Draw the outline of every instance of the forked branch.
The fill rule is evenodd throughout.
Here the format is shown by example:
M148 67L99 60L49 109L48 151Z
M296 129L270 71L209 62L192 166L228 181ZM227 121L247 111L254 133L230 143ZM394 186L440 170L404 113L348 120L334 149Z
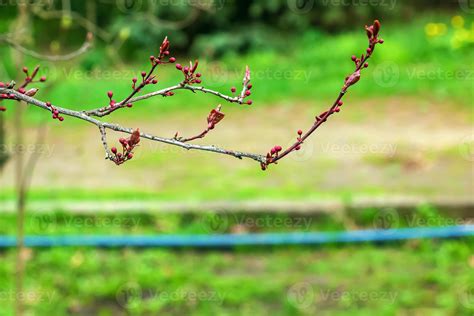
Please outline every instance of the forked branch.
M282 159L294 151L299 150L305 141L332 115L339 112L343 104L342 100L349 88L360 80L362 70L368 67L368 61L374 52L377 44L382 44L383 40L379 38L380 23L377 19L372 25L365 28L369 42L366 52L359 57L353 56L351 58L355 65L355 70L345 78L344 83L337 97L328 110L315 117L315 121L307 131L298 130L295 142L285 150L280 146L275 146L265 155L230 150L210 145L199 145L190 143L195 140L204 138L225 116L220 105L209 113L207 120L207 127L197 135L189 137L181 137L177 132L171 139L141 132L137 129L128 128L96 119L109 115L118 110L132 107L137 102L157 96L172 97L177 90L187 90L195 93L199 92L213 95L230 103L252 105L252 101L247 98L251 95L252 86L250 69L246 68L241 90L237 95L237 90L234 86L230 90L233 95L227 95L198 85L202 83L202 75L197 70L199 61L190 62L188 67L176 63L176 69L182 73L183 79L180 83L170 87L140 95L148 86L159 84L155 73L159 66L175 63L177 58L170 57L168 37L164 39L157 56L150 56L151 70L140 72L141 80L136 77L132 79L131 92L120 101L115 100L113 91L107 92L108 102L106 106L84 111L76 111L54 105L49 102L44 102L34 98L38 90L37 88L27 89L30 84L46 81L45 76L35 81L40 67L36 67L31 74L26 67L22 70L26 76L25 81L17 88L15 82L6 83L0 82L0 102L4 100L22 101L51 112L53 118L63 122L65 116L77 118L97 126L100 132L106 158L119 165L133 158L133 152L139 144L141 138L160 142L190 150L200 150L232 156L241 159L246 158L254 160L260 163L262 169L266 170L269 165L276 164ZM106 129L128 134L130 138L120 138L121 149L114 147L108 148ZM6 110L5 106L0 106L0 112Z

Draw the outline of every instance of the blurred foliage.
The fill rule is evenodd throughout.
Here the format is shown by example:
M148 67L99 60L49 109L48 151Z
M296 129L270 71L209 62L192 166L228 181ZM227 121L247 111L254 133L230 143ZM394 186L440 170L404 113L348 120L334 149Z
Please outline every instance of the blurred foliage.
M150 0L68 1L50 0L30 0L30 11L34 17L34 37L37 46L48 45L50 50L58 49L63 45L70 45L83 40L87 26L82 19L86 19L96 25L93 30L101 40L106 42L129 57L144 47L155 49L166 34L173 37L173 49L185 53L192 51L206 52L211 55L218 56L229 50L239 52L262 47L278 47L285 46L287 40L304 31L317 30L334 33L367 23L376 18L389 22L394 20L404 23L410 22L418 16L420 11L431 12L441 10L452 13L460 10L458 1L436 1L422 0L414 2L406 0L349 1L345 0L267 0L263 1L251 0L236 1L218 0L191 1L187 0L162 1ZM5 30L7 24L14 18L16 10L14 3L6 3L0 13L1 18L0 32ZM63 5L70 2L70 11ZM128 45L121 45L126 41Z
M264 315L270 314L278 315L472 315L473 256L474 244L471 237L453 240L416 240L386 244L328 245L313 247L239 247L229 251L183 249L179 251L167 249L138 249L134 248L112 249L81 247L29 248L26 253L28 265L24 292L30 294L25 302L28 313L34 315ZM28 233L48 235L63 234L72 235L92 233L108 235L170 233L212 233L208 217L214 214L119 214L70 215L59 213L29 214L26 227ZM256 226L267 232L302 230L307 231L335 231L344 229L345 223L332 217L273 214L228 214L230 226L237 219L240 229L253 231L251 223L268 223ZM14 248L0 252L0 258L5 264L0 265L0 291L3 295L1 315L11 315L14 301L10 295L14 280ZM420 223L444 222L448 219L433 211L413 210ZM14 214L2 214L0 218L0 233L13 234L16 220ZM366 223L357 222L357 227L373 227L375 218L366 214ZM299 288L309 288L311 297L291 295ZM311 225L298 227L303 220ZM219 295L220 300L212 299L211 294Z

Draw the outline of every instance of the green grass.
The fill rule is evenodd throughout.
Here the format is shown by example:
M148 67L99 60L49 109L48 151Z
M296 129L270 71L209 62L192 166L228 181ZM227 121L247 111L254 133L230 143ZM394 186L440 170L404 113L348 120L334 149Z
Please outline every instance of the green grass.
M374 315L426 314L435 315L471 315L473 299L467 290L474 283L472 268L473 239L466 239L443 241L430 240L394 243L382 245L366 244L344 246L239 248L232 251L200 251L185 249L179 251L152 249L97 249L80 247L70 248L32 249L28 251L25 293L29 293L30 299L25 302L31 314L145 315L154 314L179 315L262 315L270 313L277 315ZM61 213L28 216L27 232L31 234L101 234L208 233L211 213L178 215L174 214L150 215L117 215L72 216ZM238 222L250 231L332 231L343 230L345 225L331 217L305 217L309 226L298 226L295 216L262 214L229 214L228 226L221 232L229 232ZM0 315L11 315L13 306L12 293L14 268L14 250L0 251L0 289L2 304ZM367 210L352 217L353 224L360 228L373 228L375 210ZM430 208L416 210L413 216L420 219L433 219L441 223L448 218ZM0 233L11 235L14 230L15 216L3 214L0 218ZM247 223L266 218L265 225L253 226ZM286 226L277 225L284 220L290 220Z

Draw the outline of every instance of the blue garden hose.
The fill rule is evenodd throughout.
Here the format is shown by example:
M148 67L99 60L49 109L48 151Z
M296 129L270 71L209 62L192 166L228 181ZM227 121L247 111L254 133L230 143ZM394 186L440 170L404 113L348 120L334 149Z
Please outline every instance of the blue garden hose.
M79 246L102 247L134 247L185 248L227 248L237 246L303 245L316 245L333 243L387 242L392 241L414 239L445 238L456 238L474 236L474 225L466 225L462 226L436 227L405 228L385 230L367 230L340 232L319 232L285 233L241 234L206 235L147 235L101 236L95 235L91 236L83 235L57 236L26 236L25 241L26 247L58 247ZM16 238L12 236L0 236L0 248L16 247Z

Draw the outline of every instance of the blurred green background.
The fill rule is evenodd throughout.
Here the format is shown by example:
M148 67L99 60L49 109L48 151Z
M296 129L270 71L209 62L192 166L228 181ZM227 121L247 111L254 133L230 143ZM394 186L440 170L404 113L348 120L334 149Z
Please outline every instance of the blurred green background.
M378 220L389 209L400 217L400 227L466 223L473 215L474 112L473 97L474 25L472 1L338 0L244 0L170 0L0 1L0 81L21 80L21 67L41 65L40 73L48 77L36 97L68 108L85 110L107 105L109 89L120 99L129 95L131 79L149 68L148 56L156 53L165 35L171 41L171 53L182 64L198 58L204 86L229 95L231 86L240 86L246 64L252 71L252 106L229 104L208 95L179 91L171 98L152 98L109 116L106 120L165 137L196 134L206 126L207 113L221 102L226 118L200 143L265 154L274 145L288 146L296 137L296 130L310 127L316 115L326 110L337 96L345 76L354 69L349 56L362 54L368 44L363 26L378 18L382 23L381 36L386 42L378 47L360 82L349 91L343 109L305 143L302 150L263 173L255 162L198 152L191 152L143 140L131 162L119 167L105 161L99 133L95 127L67 117L63 123L49 119L47 112L29 106L24 116L25 144L15 144L15 105L4 102L8 110L0 115L0 234L15 235L15 158L19 151L38 158L28 193L26 234L108 234L235 233L289 231L331 231L377 227ZM419 241L381 245L238 249L229 252L75 248L65 249L28 249L25 292L32 294L25 304L30 315L129 315L245 315L249 314L304 315L471 315L474 309L473 278L474 259L472 239L445 241ZM15 296L13 284L15 250L0 251L0 314L11 315ZM69 61L53 62L32 57L31 52L54 56L75 51L82 45L88 31L94 34L94 48ZM158 69L158 89L176 84L183 78L172 64ZM221 209L239 219L216 231L206 223ZM18 21L19 3L26 3L26 20ZM37 133L46 125L46 136L38 144ZM123 135L109 133L111 147ZM303 218L308 220L309 226L295 225ZM256 218L271 219L255 226ZM274 224L283 217L285 225Z

